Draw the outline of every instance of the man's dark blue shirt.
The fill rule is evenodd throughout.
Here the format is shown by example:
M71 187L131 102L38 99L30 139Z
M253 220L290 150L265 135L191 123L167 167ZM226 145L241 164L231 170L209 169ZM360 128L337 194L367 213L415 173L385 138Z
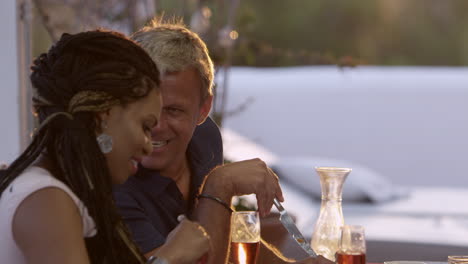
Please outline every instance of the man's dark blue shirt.
M140 167L137 174L133 177L129 178L126 183L114 189L114 196L121 215L132 233L134 241L139 245L141 250L145 253L161 246L165 241L167 236L178 224L177 217L182 214L190 215L195 202L195 196L206 175L215 167L223 163L223 154L221 134L216 124L209 117L205 122L196 128L187 150L188 157L191 168L191 179L189 200L185 201L175 182L171 179L160 175L158 171L151 170Z

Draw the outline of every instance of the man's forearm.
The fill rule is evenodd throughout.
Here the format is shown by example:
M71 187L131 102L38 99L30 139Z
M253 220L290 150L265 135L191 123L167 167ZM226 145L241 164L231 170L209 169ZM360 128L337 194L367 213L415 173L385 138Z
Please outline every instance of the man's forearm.
M211 240L211 250L209 253L208 264L219 264L227 262L227 255L229 248L230 233L231 211L225 205L230 205L233 195L231 191L230 185L223 181L223 178L213 172L205 179L202 189L202 194L209 195L219 198L222 202L207 198L199 198L193 216L196 221L204 227L210 236Z
M201 224L206 230L210 236L212 249L209 254L208 263L211 264L215 264L226 263L229 246L231 213L222 205L215 201L210 199L203 198L198 200L198 204L194 212L194 220ZM230 203L231 199L225 197L223 201Z

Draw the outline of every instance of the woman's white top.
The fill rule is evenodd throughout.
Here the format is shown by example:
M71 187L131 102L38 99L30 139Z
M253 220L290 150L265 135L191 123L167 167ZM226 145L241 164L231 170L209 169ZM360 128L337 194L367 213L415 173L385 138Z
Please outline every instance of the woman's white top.
M74 193L62 182L55 178L46 170L40 167L32 166L27 169L8 186L0 197L0 263L17 264L21 264L26 263L24 256L17 246L13 238L12 226L14 214L22 201L35 192L41 189L52 187L58 188L66 192L72 199L78 208L82 218L83 232L83 237L91 237L96 234L96 230L94 221L89 215L86 207Z

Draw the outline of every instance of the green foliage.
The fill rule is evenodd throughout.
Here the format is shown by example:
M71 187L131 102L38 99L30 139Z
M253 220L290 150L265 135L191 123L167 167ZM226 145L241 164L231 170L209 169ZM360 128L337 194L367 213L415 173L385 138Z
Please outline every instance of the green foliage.
M230 55L218 42L219 31L227 24L228 16L232 1L228 0L155 0L158 15L165 14L165 18L182 17L188 25L193 13L200 6L210 7L212 15L210 20L211 24L209 31L202 35L208 46L212 57L217 65L227 64L270 67L281 66L331 64L346 65L365 64L388 65L451 65L455 66L468 65L468 0L239 0L240 4L235 13L236 18L234 28L240 35ZM50 44L50 40L35 9L34 12L33 55L44 51ZM109 17L110 21L124 17ZM52 12L50 19L59 12ZM128 11L121 14L128 15Z
M249 203L249 201L241 196L239 196L237 201L233 204L235 212L236 211L256 211L257 209L256 205L254 204Z
M240 37L235 50L233 63L237 65L264 66L286 66L290 65L360 63L387 65L468 65L468 0L361 0L357 1L329 0L242 0L237 16L237 27Z

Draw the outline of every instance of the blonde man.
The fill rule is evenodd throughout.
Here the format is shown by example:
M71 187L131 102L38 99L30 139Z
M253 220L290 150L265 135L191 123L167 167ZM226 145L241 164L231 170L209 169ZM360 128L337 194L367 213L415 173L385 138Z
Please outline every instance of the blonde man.
M232 196L255 193L257 197L260 214L263 216L269 213L274 198L283 199L277 177L262 160L257 159L222 165L222 143L219 129L208 116L212 103L213 65L204 42L195 34L180 24L163 23L159 21L134 33L133 38L151 55L161 72L161 92L163 100L163 110L158 124L152 129L153 151L151 155L142 159L138 174L115 191L115 196L123 218L133 233L133 237L147 257L152 256L164 242L170 231L177 225L179 216L184 215L197 221L203 225L211 237L212 247L208 256L208 263L220 264L225 263L228 250L231 206Z

